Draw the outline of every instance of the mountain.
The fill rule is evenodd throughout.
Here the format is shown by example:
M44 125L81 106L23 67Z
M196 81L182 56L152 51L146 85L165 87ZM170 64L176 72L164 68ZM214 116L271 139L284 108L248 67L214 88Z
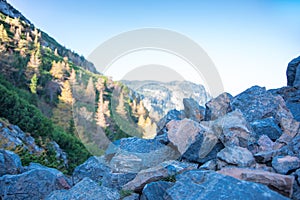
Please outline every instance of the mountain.
M210 96L205 90L204 86L187 81L181 81L163 82L147 80L143 81L133 81L123 80L122 82L134 91L140 95L145 106L150 113L151 118L155 119L157 121L167 114L171 110L175 109L180 110L184 110L183 99L186 98L192 98L203 107L210 98Z

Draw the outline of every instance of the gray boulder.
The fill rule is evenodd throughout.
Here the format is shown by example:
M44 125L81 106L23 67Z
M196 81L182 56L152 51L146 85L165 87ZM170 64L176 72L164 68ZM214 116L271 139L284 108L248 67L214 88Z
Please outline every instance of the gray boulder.
M64 176L57 176L57 174L54 174L52 169L37 169L31 170L21 174L15 175L5 175L0 178L0 196L7 200L20 199L36 200L43 199L54 190L69 189L70 187L67 181Z
M106 200L112 200L119 199L120 197L119 193L115 190L110 188L108 188L101 186L90 179L89 178L85 178L82 180L69 190L58 190L51 193L46 199L47 200L99 200L97 199Z
M180 155L177 151L168 145L165 145L156 140L152 139L149 140L132 137L130 138L124 138L120 140L116 141L109 146L105 153L105 157L111 168L113 172L124 173L136 173L144 169L155 166L164 161L177 159Z
M79 182L84 178L87 177L96 182L98 182L102 181L102 178L112 171L110 169L105 162L103 158L104 157L100 157L92 156L86 161L82 164L76 167L73 173L73 180L74 184L78 183Z
M282 131L276 123L275 119L272 117L268 117L270 118L265 118L261 120L257 120L251 123L251 125L253 129L256 134L257 139L258 138L262 135L267 135L270 139L274 141L279 138L282 134Z
M205 108L201 106L192 98L184 98L183 100L184 110L185 116L190 119L194 121L199 122L203 120L204 120L205 114Z
M230 165L232 165L244 167L249 167L254 164L255 164L255 160L252 154L248 149L237 146L232 146L230 147L226 147L217 154L217 158L225 162Z
M22 170L22 164L20 159L19 156L14 153L10 151L4 150L0 150L0 176L2 176L6 174L17 174L21 172Z
M193 171L188 171L181 174L176 177L176 182L174 186L166 190L165 199L179 200L183 199L188 200L196 200L218 199L227 200L258 200L256 199L265 200L282 200L287 198L271 190L266 186L260 184L249 182L243 181L227 176L210 171L206 171L192 170Z
M170 143L176 147L182 156L183 159L190 161L203 163L211 159L215 158L217 153L224 146L219 143L218 137L211 131L209 125L205 124L200 124L190 119L184 119L180 121L172 121L167 124L168 132L168 136Z
M231 111L230 103L232 99L232 95L231 95L228 93L222 93L217 97L211 100L204 105L206 106L205 113L205 120L207 121L214 120L225 115L229 112Z
M160 118L160 120L157 124L157 128L158 132L157 135L161 135L167 132L166 126L168 122L169 123L172 120L180 120L185 118L185 116L184 111L179 111L174 109L169 111L168 112L161 120Z
M287 79L287 85L289 86L293 86L297 87L300 86L300 56L291 61L288 65L286 73Z
M144 188L142 192L141 198L139 199L144 200L164 200L164 196L166 192L166 190L174 185L176 183L163 181L157 181L159 182L154 182L147 184Z
M119 190L126 184L131 181L135 178L137 174L135 173L109 173L104 176L101 182L104 187L114 188L118 190Z
M272 162L272 166L275 170L277 173L284 174L288 174L288 173L297 169L300 168L300 159L298 157L288 156L278 156L274 158L273 158Z

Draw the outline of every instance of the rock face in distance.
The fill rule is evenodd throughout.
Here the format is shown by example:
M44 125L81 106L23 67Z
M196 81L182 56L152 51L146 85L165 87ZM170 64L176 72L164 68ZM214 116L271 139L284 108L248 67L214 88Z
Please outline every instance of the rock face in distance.
M147 140L134 137L129 138L124 138L113 143L108 148L105 153L105 158L108 162L113 172L125 173L136 173L144 169L155 166L162 162L169 160L175 160L180 156L178 152L174 149L169 146L164 145L158 141L153 139Z
M85 178L82 180L69 190L58 190L51 193L46 199L47 200L52 200L65 199L70 200L68 199L77 200L88 200L95 199L112 200L119 199L120 197L119 193L115 190L101 186L95 182L88 178Z
M249 182L243 181L227 176L210 171L206 171L192 170L176 176L176 182L174 186L166 190L165 199L180 200L184 199L187 200L194 200L221 199L230 200L234 199L253 200L270 200L268 199L277 200L283 200L287 198L271 190L266 186L260 184Z
M291 61L288 65L286 73L287 79L287 85L290 86L299 87L300 85L300 56Z
M205 120L207 121L216 120L216 119L225 115L229 112L231 111L230 103L232 99L232 95L231 95L228 93L222 93L217 97L211 100L204 105L206 106L205 113Z
M251 169L243 168L239 168L233 167L235 168L224 168L217 173L219 173L230 176L242 180L254 182L263 184L280 193L288 197L291 197L293 192L294 177L292 176L281 175L276 173L269 172L262 170Z
M204 120L205 114L205 108L201 106L192 98L184 98L183 100L184 108L184 112L186 117L194 121L199 122L203 120Z
M17 174L21 172L22 170L22 166L21 161L19 157L19 156L14 153L10 151L4 150L0 150L0 176L2 176L6 174Z

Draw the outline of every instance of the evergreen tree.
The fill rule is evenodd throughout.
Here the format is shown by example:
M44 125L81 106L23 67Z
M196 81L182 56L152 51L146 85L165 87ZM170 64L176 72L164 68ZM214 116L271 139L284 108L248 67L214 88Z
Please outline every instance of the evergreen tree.
M64 75L65 70L64 63L53 61L52 63L52 67L50 71L50 73L54 78L58 79L62 79Z
M108 125L106 125L106 120L104 114L104 108L103 95L103 91L100 91L99 97L98 106L96 114L96 124L104 128Z
M91 76L88 82L86 90L86 94L87 102L92 103L96 102L95 101L96 94L95 92L94 85L92 77Z
M31 79L30 87L30 91L34 94L36 94L37 90L37 87L38 79L36 74L35 73Z
M127 112L126 111L124 103L124 96L122 91L121 89L120 93L118 106L116 108L117 113L123 117L126 117Z

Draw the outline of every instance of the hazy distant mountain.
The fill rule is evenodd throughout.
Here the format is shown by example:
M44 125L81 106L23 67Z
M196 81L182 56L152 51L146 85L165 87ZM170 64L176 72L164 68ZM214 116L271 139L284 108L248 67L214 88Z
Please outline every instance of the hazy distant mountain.
M182 110L183 108L183 98L192 98L196 100L200 105L204 105L210 98L210 95L206 91L203 85L197 84L187 81L175 81L164 83L166 82L161 82L148 80L144 81L132 81L124 80L123 83L133 90L140 94L143 98L143 102L145 106L150 112L151 117L157 120L165 115L168 111L173 109Z

